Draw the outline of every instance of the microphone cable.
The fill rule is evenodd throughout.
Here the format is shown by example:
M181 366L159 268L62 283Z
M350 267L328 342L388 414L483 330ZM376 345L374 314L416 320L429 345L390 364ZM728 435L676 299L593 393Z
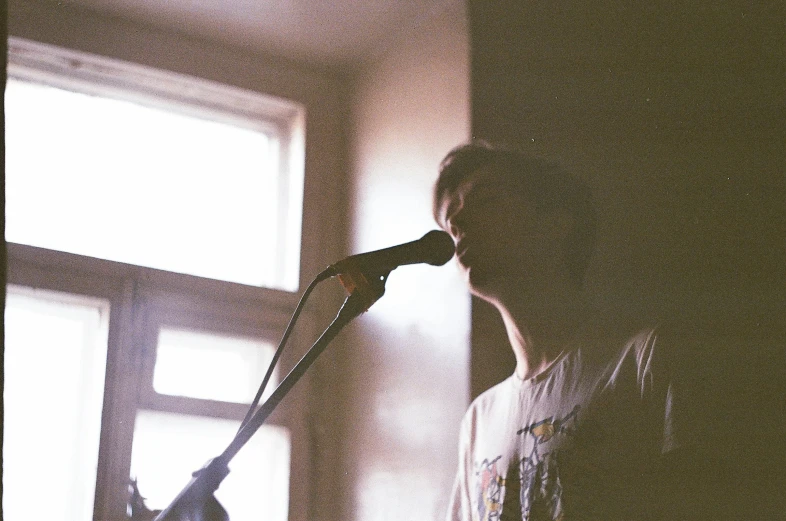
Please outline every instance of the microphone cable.
M315 277L303 293L289 322L286 329L269 365L266 373L250 407L240 425L238 432L245 426L253 415L272 375L276 365L282 353L297 320L310 294L317 285L330 277L335 276L335 272L332 267L328 267Z
M366 293L370 286L365 274L369 268L376 267L375 273L383 284L389 272L402 264L423 263L434 265L443 265L453 256L455 249L453 241L446 232L432 230L416 241L372 252L354 255L329 266L313 279L302 295L277 348L255 397L238 430L239 433L254 414L297 319L308 297L317 284L331 277L338 276L341 283L350 294L355 292ZM379 295L367 301L366 310L373 303Z

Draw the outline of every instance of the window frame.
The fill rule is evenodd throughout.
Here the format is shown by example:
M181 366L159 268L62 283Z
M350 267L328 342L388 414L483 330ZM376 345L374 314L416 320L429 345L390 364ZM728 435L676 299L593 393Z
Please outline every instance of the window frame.
M107 363L93 519L125 521L135 414L140 409L184 412L220 418L242 419L248 406L158 395L152 390L152 367L157 324L192 326L200 330L256 336L278 341L300 297L292 291L238 284L20 244L7 243L7 283L103 299L110 303ZM299 173L280 184L290 200L286 226L297 229L297 244L279 245L280 251L296 249L299 280L309 258L301 251L306 231L301 229L304 211L293 211L303 207L305 176L305 108L301 104L196 78L26 40L9 37L8 76L60 87L85 91L96 77L104 83L93 92L129 100L129 85L138 87L147 106L152 95L165 94L167 110L175 105L194 114L215 116L217 111L224 111L229 103L237 109L226 118L246 120L250 110L261 116L279 118L276 129L287 134L289 140L280 150L289 167ZM301 501L310 497L313 435L307 423L310 413L309 378L302 380L291 397L269 417L265 424L284 426L290 430L290 519L305 511ZM305 307L289 345L300 345L304 348L287 350L279 363L280 379L312 340L317 312L313 306ZM229 95L221 104L207 104L203 111L192 106L199 97L183 96L184 88L166 88L166 79L175 78L201 86L203 97ZM104 81L116 72L137 83L120 82L113 84ZM301 201L293 205L293 197Z
M248 405L161 395L152 389L152 368L155 361L155 343L159 325L185 326L202 331L247 336L260 336L266 339L279 338L286 326L290 311L296 304L289 293L226 282L218 284L226 287L216 295L215 291L216 281L8 242L7 283L16 286L53 291L106 300L110 304L107 360L93 519L120 520L125 518L135 414L141 409L237 420L242 420ZM308 450L308 441L297 429L307 414L305 404L297 399L277 409L264 423L289 428L292 442L290 472L293 477L305 471L303 464L308 458L294 452ZM300 343L311 319L305 310L303 331L293 333L291 343ZM283 353L278 370L296 363L294 351ZM290 479L290 499L296 491L292 488L304 485L299 479ZM249 295L248 289L256 290L257 295Z
M278 201L278 226L276 231L274 288L297 293L300 285L302 229L305 177L305 106L297 102L203 79L15 37L8 37L7 77L11 79L32 82L66 90L118 100L128 101L182 115L224 123L262 132L278 143L280 168L277 173Z
M156 411L198 415L242 421L250 405L223 401L161 394L154 390L153 382L159 331L164 327L221 335L249 337L267 341L276 347L289 317L279 313L260 313L257 307L254 312L248 312L239 302L226 301L222 302L206 301L183 294L174 294L143 286L137 290L136 301L141 308L137 332L142 358L140 377L139 407ZM270 417L270 424L281 420L280 410ZM276 383L272 379L268 386L273 387ZM211 309L218 304L219 310ZM279 366L278 375L282 374Z

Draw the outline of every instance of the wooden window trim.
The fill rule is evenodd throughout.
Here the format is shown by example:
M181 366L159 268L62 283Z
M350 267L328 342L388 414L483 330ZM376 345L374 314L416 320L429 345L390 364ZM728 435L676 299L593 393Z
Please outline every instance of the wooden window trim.
M208 331L266 338L277 342L296 303L292 295L285 292L214 281L24 245L8 243L8 284L104 299L110 302L107 362L94 512L94 519L125 521L135 414L141 409L241 420L247 411L247 405L162 395L154 392L152 386L153 350L158 328L161 324L194 328ZM306 415L302 406L280 408L271 416L265 424L289 427L292 433ZM292 451L308 450L308 440L292 435ZM293 363L293 356L285 354L280 364L284 368ZM292 455L302 460L303 454Z

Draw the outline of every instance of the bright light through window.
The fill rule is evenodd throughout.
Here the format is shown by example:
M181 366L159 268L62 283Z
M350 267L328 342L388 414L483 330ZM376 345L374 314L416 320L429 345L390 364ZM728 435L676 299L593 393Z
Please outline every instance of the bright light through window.
M167 506L190 480L191 473L199 469L211 458L218 456L229 444L241 422L221 419L142 410L137 413L131 471L148 508L161 509ZM286 521L288 516L290 440L288 431L282 427L262 426L230 462L230 473L220 486L215 495L227 511L232 521Z
M107 350L109 304L63 294L9 287L5 307L3 421L3 513L6 520L37 518L75 521L92 519L96 478Z
M144 107L134 103L80 94L35 84L9 80L6 92L6 173L7 219L6 238L10 241L140 265L253 285L270 285L274 259L268 253L275 242L277 207L277 152L275 140L260 132Z
M209 334L200 332L163 328L159 333L153 383L156 392L163 394L246 404L251 403L272 359L274 348L271 344L256 339ZM264 398L271 393L277 382L274 374L265 391Z
M268 340L280 330L279 318L293 303L281 291L261 292L235 287L235 283L293 292L298 291L305 164L305 107L300 103L251 90L14 37L8 40L8 81L5 92L5 234L10 244L9 273L15 285L8 288L5 315L3 462L3 519L49 518L71 520L123 518L131 476L151 509L166 507L206 460L220 454L230 443L267 370L275 348ZM288 518L290 486L299 491L305 485L290 482L290 427L303 419L300 403L292 416L269 419L230 462L230 473L216 494L234 521ZM215 279L206 285L176 273ZM212 289L195 295L183 288L190 285ZM275 372L266 393L273 392L278 382ZM131 265L119 270L108 260Z

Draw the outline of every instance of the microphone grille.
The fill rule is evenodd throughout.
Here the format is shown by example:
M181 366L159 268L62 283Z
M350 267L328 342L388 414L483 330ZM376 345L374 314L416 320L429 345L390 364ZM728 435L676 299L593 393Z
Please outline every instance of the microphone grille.
M431 265L440 266L448 262L453 256L455 252L455 245L450 235L444 231L432 230L424 235L420 240L423 247L425 262Z

